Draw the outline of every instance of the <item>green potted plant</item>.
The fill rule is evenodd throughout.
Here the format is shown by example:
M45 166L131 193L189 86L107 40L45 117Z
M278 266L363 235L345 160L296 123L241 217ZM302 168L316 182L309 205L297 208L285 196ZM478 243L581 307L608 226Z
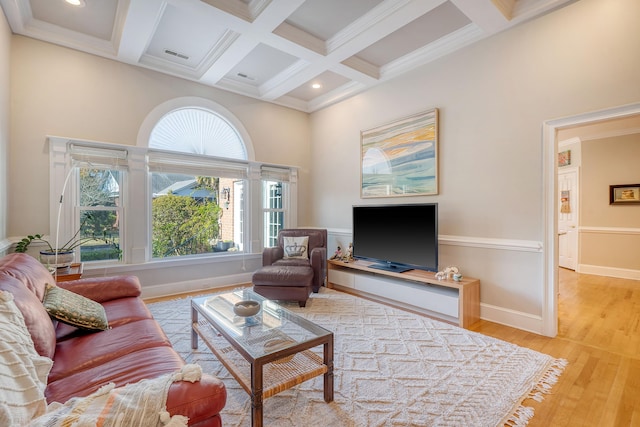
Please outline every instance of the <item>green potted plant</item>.
M60 269L68 268L74 262L74 252L76 248L87 242L98 239L95 235L89 236L81 236L81 232L85 223L93 218L90 214L86 214L78 229L70 239L60 246L56 248L41 234L28 235L15 245L15 252L26 252L30 244L35 241L39 241L45 243L47 248L40 251L40 260L43 264ZM118 249L117 245L106 236L106 231L104 229L102 239L107 243L113 245Z

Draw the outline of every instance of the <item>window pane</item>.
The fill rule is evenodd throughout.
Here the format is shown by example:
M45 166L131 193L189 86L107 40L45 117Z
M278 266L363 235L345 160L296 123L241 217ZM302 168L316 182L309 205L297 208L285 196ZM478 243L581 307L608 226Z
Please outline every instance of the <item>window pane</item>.
M284 226L283 191L283 183L278 181L263 181L263 190L264 230L264 237L265 247L270 247L277 246L277 239L278 233Z
M78 167L79 181L80 226L77 233L72 239L76 241L80 249L80 258L82 262L93 261L116 260L121 259L120 236L120 219L121 215L120 196L120 185L123 172L113 169L109 169Z
M116 206L119 195L119 181L120 171L116 170L88 168L79 168L80 198L80 206Z
M117 211L113 210L80 210L81 224L79 238L81 243L80 250L80 257L82 262L92 261L119 260L121 256L120 243L120 232Z
M234 240L236 228L242 226L234 219L236 184L234 179L217 177L153 172L152 177L153 198L152 203L152 254L154 258L192 255L206 253L236 251L242 249L242 243Z
M265 246L270 247L277 246L277 240L278 232L283 228L284 212L265 212L264 216L265 232Z

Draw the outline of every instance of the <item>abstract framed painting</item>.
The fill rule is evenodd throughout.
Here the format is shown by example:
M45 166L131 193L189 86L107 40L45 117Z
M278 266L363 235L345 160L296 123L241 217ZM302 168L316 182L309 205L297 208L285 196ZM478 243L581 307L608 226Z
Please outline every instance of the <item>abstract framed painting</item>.
M361 132L361 198L434 195L438 194L438 109L433 109Z

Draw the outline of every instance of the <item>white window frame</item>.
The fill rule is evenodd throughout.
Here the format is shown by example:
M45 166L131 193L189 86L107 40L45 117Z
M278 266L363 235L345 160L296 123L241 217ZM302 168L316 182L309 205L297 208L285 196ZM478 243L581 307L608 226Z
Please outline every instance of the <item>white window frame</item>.
M175 258L185 259L219 257L219 255L195 255L154 260L151 256L151 213L150 209L151 183L149 171L149 160L151 151L145 147L140 147L80 140L61 137L48 137L50 156L50 233L55 233L57 226L57 212L60 207L60 240L70 237L79 224L79 217L75 214L76 201L75 190L77 175L70 173L75 166L72 159L71 150L72 145L103 150L114 150L113 153L126 152L127 171L120 190L122 202L121 248L123 252L122 264L139 264L165 262L176 262ZM239 165L247 170L246 185L243 196L245 200L241 223L243 228L245 253L261 253L263 248L262 237L262 171L269 168L276 168L287 175L288 183L283 190L287 192L285 198L287 202L285 215L286 227L297 227L297 167L274 165L259 162L232 160L229 164L235 167ZM177 164L186 157L181 153L164 153L167 159L177 159ZM64 188L67 177L72 190ZM59 198L64 189L65 194L62 205ZM224 164L227 159L211 159ZM230 254L224 256L237 256Z

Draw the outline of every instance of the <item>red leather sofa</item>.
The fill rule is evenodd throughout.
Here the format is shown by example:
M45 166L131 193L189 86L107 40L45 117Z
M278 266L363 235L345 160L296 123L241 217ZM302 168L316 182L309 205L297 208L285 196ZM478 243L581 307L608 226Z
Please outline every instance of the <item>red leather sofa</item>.
M136 276L124 276L97 278L90 278L58 283L59 286L101 303L105 309L111 329L95 332L86 331L52 320L42 304L46 283L56 283L48 270L37 260L29 255L14 253L0 259L0 289L12 293L16 304L22 313L38 354L52 359L54 363L48 378L45 394L48 402L65 402L72 397L89 395L105 384L112 382L118 387L147 378L153 378L178 371L185 363L171 345L168 339L141 299L141 286ZM178 414L188 416L190 426L222 426L220 412L226 403L226 388L220 380L204 373L202 379L194 383L183 381L173 383L170 388L167 401L167 410L172 415Z

